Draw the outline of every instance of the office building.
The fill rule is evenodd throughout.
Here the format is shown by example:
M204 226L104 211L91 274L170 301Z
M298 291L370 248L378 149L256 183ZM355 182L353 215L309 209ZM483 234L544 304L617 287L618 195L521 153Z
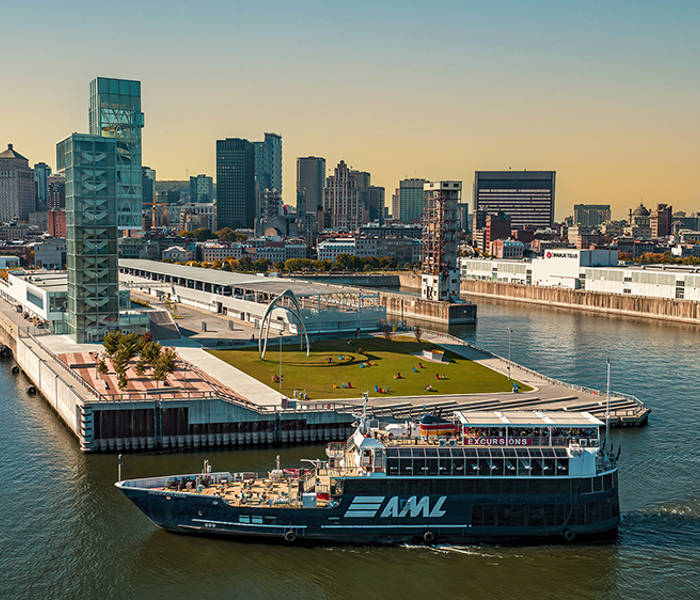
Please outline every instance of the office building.
M190 177L190 203L211 203L214 199L214 191L213 178L200 173L199 175Z
M34 175L27 159L15 150L12 144L8 144L8 148L0 154L0 222L27 222L29 218L29 213L36 209Z
M47 226L48 232L51 237L57 237L66 238L66 214L64 209L55 209L57 210L50 209L47 214Z
M297 158L297 214L309 213L317 214L323 210L323 197L326 174L326 162L324 158L310 156Z
M147 211L152 210L155 199L156 189L156 171L148 167L144 166L142 169L142 210Z
M144 116L141 110L141 86L140 81L99 77L90 82L89 127L90 134L115 139L117 147L116 180L118 227L123 230L139 230L143 228L142 215L143 200L142 185L142 129L144 125Z
M369 198L371 183L371 177L370 173L356 170L351 170L350 173L351 187L354 187L357 191L359 207L359 221L358 225L369 222Z
M460 277L457 265L457 252L458 230L457 206L460 200L462 185L461 181L438 181L424 183L423 234L422 295L422 299L453 302L459 298L459 285Z
M360 191L358 187L358 177L352 174L345 161L341 160L335 169L334 174L327 177L324 192L324 200L325 226L333 228L347 228L353 231L362 224L362 207L360 201Z
M486 214L484 249L490 248L491 243L497 240L504 240L510 238L511 234L511 218L501 210L497 214Z
M423 213L424 191L424 185L427 180L420 178L408 178L400 181L392 205L392 215L395 220L397 219L403 223L415 223L420 222Z
M36 196L37 206L40 202L44 206L48 206L49 200L48 183L49 177L51 174L51 167L47 164L43 162L39 162L34 165L34 177L36 189Z
M267 189L276 189L282 196L282 139L280 135L273 133L264 133L264 141L260 142L253 142L255 157L255 179L257 182L260 195Z
M56 174L48 177L48 208L51 210L65 209L65 178L61 175Z
M660 202L657 207L650 212L650 225L652 238L656 238L669 236L671 234L672 214L672 207Z
M503 259L521 259L523 256L525 246L523 242L515 240L499 239L491 242L489 248L491 257Z
M551 227L554 220L555 186L555 171L475 171L473 212L483 211L487 213L495 213L502 211L509 215L513 226Z
M611 209L609 205L576 204L573 208L574 213L572 222L576 225L586 227L596 227L611 219Z
M73 134L57 144L57 169L66 176L66 242L68 286L68 299L67 322L70 335L78 342L99 342L110 328L117 327L119 323L118 283L117 208L117 170L120 165L117 157L119 145L116 139L93 135Z
M216 150L217 169L216 173L217 195L217 230L224 227L239 228L253 228L256 215L255 149L252 143L247 140L238 138L229 138L217 141Z
M370 185L368 189L368 204L367 209L369 222L376 222L383 223L384 219L385 187L383 187Z

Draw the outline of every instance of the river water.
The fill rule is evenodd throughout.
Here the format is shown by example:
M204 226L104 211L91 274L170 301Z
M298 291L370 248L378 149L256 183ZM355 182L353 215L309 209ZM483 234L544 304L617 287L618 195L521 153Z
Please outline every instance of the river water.
M10 362L0 364L0 510L0 598L274 598L473 598L493 600L504 598L631 598L700 598L700 461L697 443L700 413L697 388L700 330L650 321L635 321L479 301L479 325L460 335L505 356L512 327L512 359L551 376L589 386L604 387L606 356L613 360L613 388L637 395L653 409L647 428L614 431L615 445L622 444L620 481L623 521L617 543L607 545L514 547L404 547L307 548L236 542L168 534L157 529L113 487L117 460L111 455L82 455L74 438L40 397L25 395L26 379L10 375ZM205 455L218 470L269 470L278 450L262 450L126 456L126 477L198 471ZM300 458L321 456L322 446L282 449L283 463L292 463Z

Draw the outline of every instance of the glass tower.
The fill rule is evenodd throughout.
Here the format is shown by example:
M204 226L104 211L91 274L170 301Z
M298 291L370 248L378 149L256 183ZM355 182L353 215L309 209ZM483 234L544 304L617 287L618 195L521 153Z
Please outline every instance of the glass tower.
M259 187L260 195L262 195L265 189L275 189L282 196L282 139L280 135L272 133L264 133L264 141L260 142L254 142L255 152L255 177Z
M118 228L126 230L133 229L142 229L142 130L144 123L144 116L141 110L141 90L139 81L98 77L90 82L89 126L90 134L116 139L117 157L116 167Z
M74 134L57 144L57 169L66 176L66 238L68 285L68 304L67 319L70 335L79 343L101 341L106 331L118 326L119 313L118 296L117 201L117 182L116 177L118 148L116 140L94 135Z
M254 146L250 141L238 138L229 138L216 141L217 229L225 227L238 228L253 228L256 216L255 153Z

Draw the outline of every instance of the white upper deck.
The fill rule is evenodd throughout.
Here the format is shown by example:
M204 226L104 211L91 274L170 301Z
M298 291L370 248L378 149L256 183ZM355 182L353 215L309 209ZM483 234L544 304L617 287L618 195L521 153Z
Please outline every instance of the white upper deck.
M582 427L588 428L603 426L603 422L587 412L571 412L563 411L508 411L504 412L494 411L457 411L453 414L464 427L494 427L498 428L509 427L567 427L571 428Z

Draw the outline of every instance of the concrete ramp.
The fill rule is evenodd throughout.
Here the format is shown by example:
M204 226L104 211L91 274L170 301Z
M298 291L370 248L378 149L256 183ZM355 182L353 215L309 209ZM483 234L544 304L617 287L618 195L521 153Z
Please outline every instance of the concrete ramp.
M182 336L176 323L168 311L164 310L147 311L149 319L149 329L155 341L178 339Z

